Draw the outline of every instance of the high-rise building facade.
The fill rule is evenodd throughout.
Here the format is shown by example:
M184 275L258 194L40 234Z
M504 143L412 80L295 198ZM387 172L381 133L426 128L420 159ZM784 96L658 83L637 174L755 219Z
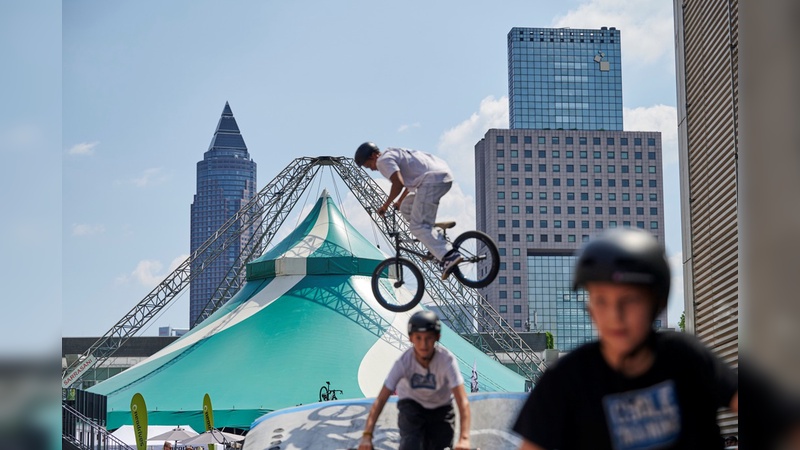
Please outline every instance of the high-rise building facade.
M515 27L507 34L508 46L509 111L510 129L611 130L623 130L620 31L614 28L586 29L519 28Z
M599 30L574 29L514 28L508 34L510 129L491 129L475 146L477 228L494 237L500 249L502 261L497 281L481 292L510 326L519 331L552 332L557 349L567 352L597 337L586 310L586 292L572 290L571 278L576 249L607 228L628 227L647 229L664 245L662 146L660 132L623 131L621 68L619 30L605 27ZM667 327L666 309L656 319L656 327Z
M676 37L676 53L679 154L681 178L681 207L686 330L693 333L727 363L738 367L739 343L739 290L740 282L739 253L741 249L739 238L740 170L738 112L739 107L738 14L738 1L722 2L699 0L686 2L674 1ZM738 415L727 413L721 416L720 423L724 433L738 433Z
M256 192L256 164L251 158L229 104L226 102L213 137L203 159L197 163L196 193L191 206L191 252L193 253L243 206L253 198ZM244 250L252 235L254 230L244 230L236 241L230 246L195 278L190 282L190 301L189 326L193 325L208 303L214 293L234 265L241 264L239 256ZM200 270L194 266L190 270Z
M571 279L575 251L586 241L608 228L629 227L648 229L664 246L663 181L661 134L655 132L507 129L490 129L475 147L477 227L496 239L501 255L501 269L496 281L481 292L510 326L519 331L552 332L558 349L568 351L596 337L585 309L585 292L572 292ZM656 320L656 326L667 326L666 309Z

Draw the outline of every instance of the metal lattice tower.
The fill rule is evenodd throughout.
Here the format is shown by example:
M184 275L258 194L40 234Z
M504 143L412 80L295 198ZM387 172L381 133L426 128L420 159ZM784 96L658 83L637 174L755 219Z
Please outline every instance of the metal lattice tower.
M348 157L304 157L295 159L251 200L134 307L65 371L61 387L68 387L79 379L87 370L104 362L160 312L200 273L239 238L243 230L254 229L253 235L211 298L194 326L212 314L238 291L244 280L243 272L248 262L264 253L292 209L314 178L321 167L329 166L338 174L388 240L390 231L387 222L376 213L387 195L370 176ZM544 364L522 338L504 322L501 316L476 290L465 287L452 278L442 281L429 270L422 270L427 293L464 338L486 353L500 359L487 339L491 339L515 365L516 371L530 380L536 380L544 368ZM397 230L403 239L413 239L404 220L397 220ZM413 255L408 255L421 269L431 264ZM474 318L480 330L488 332L488 337L476 332L475 325L467 318ZM424 253L422 244L415 243L418 249Z

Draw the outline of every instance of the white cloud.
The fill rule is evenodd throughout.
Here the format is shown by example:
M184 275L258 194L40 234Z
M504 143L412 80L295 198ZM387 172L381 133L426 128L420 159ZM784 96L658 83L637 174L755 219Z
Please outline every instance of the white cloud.
M677 109L673 106L663 105L656 105L648 107L628 108L623 108L623 120L626 130L637 131L660 131L662 134L662 148L663 160L665 165L678 163Z
M104 233L105 231L105 226L101 224L73 224L72 229L72 236L89 236Z
M483 138L488 130L494 128L508 128L509 123L508 114L508 99L506 95L496 100L493 96L488 96L480 102L479 110L457 125L444 132L441 136L437 146L439 155L447 161L454 173L456 181L470 191L474 191L474 148L476 143Z
M143 286L150 288L154 287L160 283L181 264L190 256L186 254L177 257L171 261L167 268L163 271L164 265L160 261L154 260L143 260L139 262L134 270L130 274L121 276L117 278L117 283L124 283L135 282Z
M404 124L399 127L397 131L399 132L403 132L408 130L411 128L418 128L422 125L418 122L414 122L416 123L408 124Z
M98 144L98 142L84 142L76 144L69 148L70 149L66 152L70 155L77 156L89 156L94 154L95 148Z
M149 168L143 171L141 175L131 180L134 185L138 187L145 187L161 183L165 181L167 177L164 173L163 168L159 167L157 168Z
M680 318L685 309L684 302L683 279L683 257L682 252L678 252L669 256L668 260L671 272L671 287L667 310L668 316L668 321L669 325L677 329Z
M584 28L598 29L603 26L615 27L621 31L621 47L625 63L648 65L658 61L666 55L671 60L674 52L673 43L674 24L673 19L672 2L660 0L589 0L563 15L553 19L553 27Z

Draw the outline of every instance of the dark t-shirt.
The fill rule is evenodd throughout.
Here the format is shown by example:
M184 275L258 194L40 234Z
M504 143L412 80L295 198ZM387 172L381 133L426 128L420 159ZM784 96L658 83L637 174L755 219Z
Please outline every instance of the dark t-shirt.
M655 356L653 366L641 376L628 378L611 369L602 357L599 342L586 344L566 355L544 373L522 408L513 429L525 439L547 449L678 449L723 449L723 443L716 421L718 407L727 406L738 388L738 375L717 358L693 336L684 333L664 332L651 335Z

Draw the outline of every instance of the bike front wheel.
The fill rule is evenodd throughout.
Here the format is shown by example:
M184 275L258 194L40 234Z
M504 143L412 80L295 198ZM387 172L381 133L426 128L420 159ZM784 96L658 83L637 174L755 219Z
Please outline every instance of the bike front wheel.
M479 231L467 231L456 238L453 242L453 248L461 253L464 259L451 273L464 285L474 288L480 288L488 286L497 276L500 266L500 258L497 246L487 234Z
M420 302L424 293L424 283L422 274L418 267L408 259L393 257L381 262L373 272L371 286L376 299L381 306L393 312L402 312L410 310Z

